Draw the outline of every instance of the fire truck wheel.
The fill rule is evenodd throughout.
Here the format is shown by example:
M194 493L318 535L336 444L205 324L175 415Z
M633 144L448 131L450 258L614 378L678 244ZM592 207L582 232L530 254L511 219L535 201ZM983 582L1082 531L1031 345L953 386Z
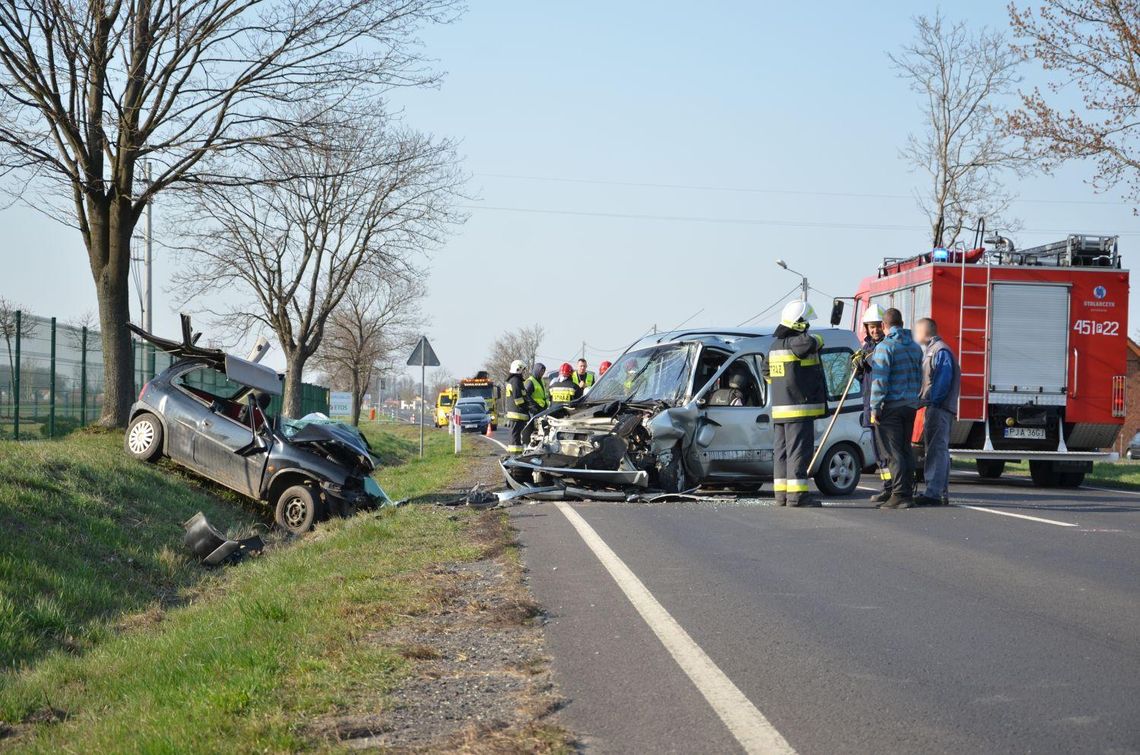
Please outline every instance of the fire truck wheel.
M1034 484L1040 487L1057 487L1060 483L1060 475L1051 461L1037 461L1031 460L1029 464L1031 477Z
M1059 486L1065 488L1077 488L1083 483L1085 476L1085 472L1064 472L1059 474Z
M1003 475L1005 464L1005 460L996 460L978 459L976 462L977 471L980 478L991 480L998 479Z

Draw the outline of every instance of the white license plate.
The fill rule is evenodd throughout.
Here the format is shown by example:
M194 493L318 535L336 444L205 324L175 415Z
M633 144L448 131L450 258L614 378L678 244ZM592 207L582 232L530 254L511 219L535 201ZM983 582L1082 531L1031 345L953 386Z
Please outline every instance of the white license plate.
M1027 439L1042 440L1046 439L1046 432L1044 428L1012 427L1004 428L1004 437L1008 439Z

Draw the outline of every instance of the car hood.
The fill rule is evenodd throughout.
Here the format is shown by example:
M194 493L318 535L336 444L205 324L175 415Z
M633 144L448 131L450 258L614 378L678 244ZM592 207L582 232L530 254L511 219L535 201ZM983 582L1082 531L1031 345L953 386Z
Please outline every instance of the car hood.
M375 461L370 452L370 447L359 431L343 423L326 420L287 420L283 420L282 434L287 442L296 446L312 446L352 466L359 465L369 472L375 469Z

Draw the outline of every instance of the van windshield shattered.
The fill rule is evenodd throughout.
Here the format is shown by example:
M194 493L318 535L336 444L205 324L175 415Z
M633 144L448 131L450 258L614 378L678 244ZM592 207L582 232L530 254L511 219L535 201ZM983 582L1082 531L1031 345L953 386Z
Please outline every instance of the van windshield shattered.
M587 395L587 402L593 404L617 400L641 402L663 401L674 405L684 398L698 347L697 344L678 344L674 343L635 351L626 354L603 375Z

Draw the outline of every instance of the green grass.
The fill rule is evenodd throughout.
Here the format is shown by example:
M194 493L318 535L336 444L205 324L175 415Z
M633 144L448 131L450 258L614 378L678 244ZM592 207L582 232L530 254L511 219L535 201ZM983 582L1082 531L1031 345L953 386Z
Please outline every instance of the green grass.
M201 509L218 527L248 526L255 517L225 503L165 465L158 467L134 461L121 450L121 433L79 433L57 441L0 442L0 669L26 664L55 649L81 650L106 634L118 613L139 611L152 604L171 604L202 575L202 570L182 553L180 524Z
M457 518L436 508L409 506L327 523L297 543L225 571L190 604L168 610L152 622L98 638L83 654L51 653L28 668L0 676L0 721L25 722L17 739L4 742L26 751L145 752L290 750L321 745L310 724L316 718L352 709L353 701L364 699L372 706L407 673L408 661L395 650L365 638L399 617L429 611L439 598L424 575L433 565L479 558L483 550L465 532L466 514ZM379 470L376 476L393 497L422 497L455 480L469 460L451 455L450 438L444 433L429 434L427 459L418 460L418 429L369 426L364 430L395 466ZM107 530L133 530L128 521L102 512L116 500L132 512L145 507L135 497L155 497L148 491L165 481L167 495L186 487L184 481L143 465L119 463L105 438L82 438L79 445L111 468L89 488L119 486L117 498L101 494L98 518L108 518ZM23 487L36 490L33 458L45 453L63 455L44 444L6 448L5 464L23 471ZM186 504L206 503L187 487ZM142 481L124 490L119 475ZM177 548L180 532L172 532L167 544ZM44 553L34 550L27 553L38 563ZM13 463L11 456L30 457Z

